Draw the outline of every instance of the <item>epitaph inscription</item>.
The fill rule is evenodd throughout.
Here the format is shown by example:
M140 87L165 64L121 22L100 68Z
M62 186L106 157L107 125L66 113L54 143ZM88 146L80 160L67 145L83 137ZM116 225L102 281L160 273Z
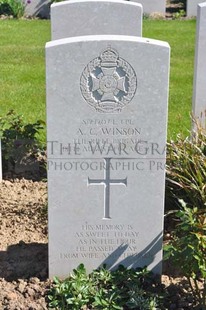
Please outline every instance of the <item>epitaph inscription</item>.
M110 47L107 47L100 55L100 56L92 60L85 68L82 74L80 81L80 86L81 92L86 102L98 112L103 113L108 113L121 112L124 107L131 101L135 94L137 86L137 78L134 70L129 63L125 60L119 57L118 52Z
M117 247L127 247L127 253L123 253L123 258L129 257L133 255L137 255L138 251L139 231L136 231L132 225L128 224L110 224L109 222L101 224L92 224L85 221L79 228L79 230L74 233L73 237L75 240L75 247L71 247L69 252L60 252L60 259L68 260L72 258L77 258L81 259L85 258L94 259L100 259L104 260L111 255L114 259L117 254L113 253Z

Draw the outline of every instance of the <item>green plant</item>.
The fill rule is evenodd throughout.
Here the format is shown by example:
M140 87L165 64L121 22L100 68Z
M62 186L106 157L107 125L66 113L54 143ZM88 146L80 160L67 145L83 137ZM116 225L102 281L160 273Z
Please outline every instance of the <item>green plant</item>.
M143 20L148 20L150 16L149 15L149 14L144 13L143 16Z
M104 267L94 271L87 276L85 267L81 264L78 268L73 270L73 274L68 278L62 281L55 277L54 280L54 286L50 291L48 296L49 302L49 307L52 308L64 310L71 309L91 309L114 310L132 309L141 310L154 310L158 309L158 303L160 306L160 300L159 296L157 297L154 291L155 284L154 277L145 269L127 269L121 265L116 271L111 272Z
M206 133L205 129L199 126L197 121L191 136L184 139L178 136L178 141L168 143L167 164L167 190L173 199L173 204L169 209L178 209L178 211L169 211L168 216L175 213L174 224L174 230L172 234L172 239L165 247L165 259L171 258L173 264L177 266L188 279L195 299L201 310L206 309ZM174 207L174 200L176 204Z
M193 133L191 137L184 139L179 136L177 142L172 142L168 143L167 148L167 188L168 194L175 198L178 203L178 199L183 199L192 208L197 207L198 209L202 209L206 208L206 130L199 126Z
M12 8L11 7L8 2L2 0L0 3L0 15L4 15L9 16L13 14Z
M158 306L158 302L156 297L155 296L151 297L152 296L146 296L145 291L139 288L139 287L135 287L129 291L129 299L127 303L125 304L127 305L129 309L133 309L150 310L156 310Z
M174 12L172 16L173 18L174 19L181 19L186 16L186 12L182 9L181 10L175 13Z
M0 0L0 14L9 15L13 15L13 17L18 18L22 17L24 15L25 9L25 5L24 1L20 0Z
M61 282L56 276L54 279L54 286L51 290L48 296L49 302L49 306L52 308L64 310L70 309L77 310L82 309L82 307L92 302L94 293L93 292L93 287L90 279L86 273L86 269L82 263L78 268L73 270L73 274L68 278Z
M93 307L94 305L95 309L109 310L121 310L124 308L120 305L121 303L121 299L118 290L113 287L110 290L106 289L100 288L95 295L94 298Z
M175 214L173 238L165 247L165 259L171 258L173 263L177 266L188 279L195 300L198 305L199 309L206 309L206 134L205 129L199 126L197 121L191 136L184 139L178 136L177 142L172 142L168 143L167 165L167 189L168 193L172 198L173 204L169 208L178 210L170 212L167 215Z
M206 310L206 209L197 207L192 208L187 206L183 200L180 200L181 205L181 209L176 212L176 220L178 223L173 233L173 237L171 241L165 246L165 259L171 258L172 263L179 269L180 269L187 278L189 282L195 300L198 305L199 309Z
M18 115L11 109L6 115L0 118L0 135L2 147L2 157L4 162L8 167L8 163L12 163L14 166L16 160L23 157L27 154L29 154L34 157L38 155L37 154L42 147L42 146L38 140L37 136L39 131L43 129L45 124L43 121L39 120L34 123L26 124L24 121L22 116Z

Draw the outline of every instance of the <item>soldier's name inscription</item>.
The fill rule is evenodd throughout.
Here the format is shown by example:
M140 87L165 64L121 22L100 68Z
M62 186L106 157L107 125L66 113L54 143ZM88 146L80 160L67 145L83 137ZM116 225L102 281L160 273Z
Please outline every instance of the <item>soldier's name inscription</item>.
M156 157L165 156L165 147L159 145L158 141L148 141L148 139L144 137L144 133L148 129L139 127L133 119L119 119L111 118L107 119L95 118L93 119L83 119L74 134L70 141L48 141L48 154L50 158L53 157L65 158L67 156L82 156L91 158L96 155L101 155L105 157L124 156L129 157L127 156L148 155Z
M120 138L123 136L134 137L136 137L140 135L142 131L142 127L141 129L135 121L136 120L128 119L118 119L112 118L106 119L104 118L100 119L94 118L93 120L91 119L83 119L78 129L76 134L81 137L89 135L94 136L103 136L106 138L110 137L110 141L113 141L110 136L116 136Z

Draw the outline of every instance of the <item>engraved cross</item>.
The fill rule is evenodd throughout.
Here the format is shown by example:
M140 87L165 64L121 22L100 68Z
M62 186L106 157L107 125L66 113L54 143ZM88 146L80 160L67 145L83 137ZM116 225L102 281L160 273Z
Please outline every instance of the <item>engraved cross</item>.
M90 179L88 176L88 185L104 185L104 215L103 219L111 219L110 214L110 186L111 184L118 185L123 185L127 186L127 178L123 179L111 179L110 176L110 164L111 158L104 158L105 164L106 162L105 173L105 178L103 179Z

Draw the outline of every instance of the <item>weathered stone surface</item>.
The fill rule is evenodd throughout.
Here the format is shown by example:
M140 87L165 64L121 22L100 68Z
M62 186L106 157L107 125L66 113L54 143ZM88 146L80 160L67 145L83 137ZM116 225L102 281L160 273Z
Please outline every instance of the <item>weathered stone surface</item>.
M28 1L25 0L26 5L25 8L25 15L31 17L38 16L42 18L49 18L50 16L50 0L38 0L32 1L34 0Z
M82 261L90 272L104 263L110 268L115 268L119 263L129 267L146 266L158 273L161 271L165 169L164 171L167 115L169 55L169 47L167 43L136 37L106 35L108 36L85 36L49 42L46 47L47 69L47 117L48 139L48 178L49 200L49 267L50 277L57 275L65 278Z
M137 3L119 0L70 0L52 4L51 9L51 17L52 39L53 40L69 37L85 35L104 35L108 34L113 35L127 35L142 36L142 6Z
M202 0L187 0L186 5L186 12L188 17L192 17L193 15L193 17L197 16L197 8L198 4L202 3L204 1Z
M160 13L165 14L166 6L166 0L129 0L135 2L142 4L143 8L143 13L148 14L150 14L156 12Z
M197 25L196 36L196 40L195 63L194 77L193 88L193 113L195 117L196 117L203 127L206 127L205 120L206 122L206 2L198 5Z

